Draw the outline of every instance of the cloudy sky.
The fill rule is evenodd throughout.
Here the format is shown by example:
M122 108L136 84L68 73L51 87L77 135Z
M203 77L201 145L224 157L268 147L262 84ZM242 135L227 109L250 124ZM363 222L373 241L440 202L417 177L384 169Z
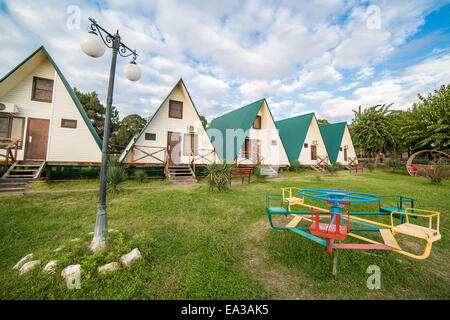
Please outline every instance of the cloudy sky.
M79 38L86 32L89 17L95 18L100 25L112 32L119 29L123 42L138 51L142 77L138 83L125 80L123 69L130 59L119 58L113 104L118 106L121 118L133 112L147 117L153 113L181 76L184 80L200 114L206 116L208 120L261 98L266 98L276 120L314 111L319 118L325 118L332 122L352 120L352 110L360 105L367 107L377 104L394 102L394 108L405 109L417 100L417 93L426 93L450 81L450 1L405 0L369 1L314 0L270 1L171 1L126 1L114 0L104 1L0 0L0 75L6 73L41 45L45 46L72 85L83 91L98 91L101 101L105 101L111 53L107 51L105 55L97 59L86 56L79 47Z

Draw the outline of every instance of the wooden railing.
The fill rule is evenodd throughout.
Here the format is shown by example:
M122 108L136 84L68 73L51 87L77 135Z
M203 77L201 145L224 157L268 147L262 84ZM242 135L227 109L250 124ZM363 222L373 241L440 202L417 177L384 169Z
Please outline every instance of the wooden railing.
M189 154L189 164L191 167L195 178L195 174L196 164L202 160L203 160L207 163L215 163L216 161L216 154L215 150L207 149L197 149L195 153L192 149ZM212 160L209 158L212 157Z
M356 160L358 158L354 157L348 157L347 160L348 165L352 167L356 166L357 165Z
M321 168L325 168L329 163L329 159L328 156L317 156L317 165L323 167Z
M141 146L135 145L131 151L131 155L130 162L134 164L141 160L146 158L150 158L150 163L165 164L166 161L167 163L168 156L166 147L152 146ZM135 158L136 154L136 150L144 154L137 158ZM151 162L151 161L155 161L156 162Z
M1 157L5 158L4 163L4 170L6 173L9 163L14 163L17 159L17 154L20 142L22 141L20 139L4 138L0 138L0 150L2 149L6 150L5 154L0 153L0 157Z

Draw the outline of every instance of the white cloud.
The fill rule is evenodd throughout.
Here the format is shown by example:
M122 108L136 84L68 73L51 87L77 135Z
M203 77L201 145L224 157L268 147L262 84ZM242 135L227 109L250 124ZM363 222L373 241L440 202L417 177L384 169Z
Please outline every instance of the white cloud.
M325 100L325 99L329 99L334 96L330 93L326 91L317 91L313 92L309 92L305 94L301 94L300 96L305 99L315 102L319 102Z
M365 67L361 69L356 73L358 79L361 80L366 80L373 76L374 72L374 68L372 67Z
M412 106L413 102L417 101L417 94L420 93L424 94L448 82L450 78L450 55L446 55L427 60L417 65L409 67L404 70L396 77L390 76L377 81L372 82L369 86L356 89L353 93L353 97L349 98L341 97L336 97L326 100L321 104L320 109L324 116L331 120L349 120L353 115L352 110L361 105L365 108L373 105L394 103L392 109L406 109Z
M208 117L217 116L224 112L265 97L271 98L271 107L283 111L278 115L287 117L303 111L305 99L309 103L308 110L321 106L320 112L325 116L328 110L360 102L371 103L392 96L397 103L405 105L419 92L432 85L434 79L449 78L446 69L440 69L443 62L426 64L409 68L396 77L389 75L377 76L377 63L385 61L402 44L423 25L425 15L443 3L434 1L372 1L381 8L381 29L367 29L367 1L321 0L299 1L289 0L276 2L228 0L220 2L199 0L192 3L170 0L149 2L144 0L128 1L106 0L93 4L87 1L77 1L81 14L80 29L68 30L66 26L68 4L60 1L4 0L5 11L0 10L0 40L8 45L0 48L0 72L4 74L43 43L71 84L84 91L97 91L101 99L105 101L111 52L98 59L88 58L79 49L79 36L85 32L89 17L93 17L103 26L112 32L119 28L123 42L138 51L142 77L138 83L129 82L123 78L123 68L130 60L118 58L114 103L118 106L122 117L130 113L148 115L153 113L179 78L183 78L200 113ZM360 80L373 80L370 85L354 91L351 97L335 97L336 91L325 86L336 87L338 91L347 91L360 85ZM352 116L345 107L342 114L330 112L334 116Z

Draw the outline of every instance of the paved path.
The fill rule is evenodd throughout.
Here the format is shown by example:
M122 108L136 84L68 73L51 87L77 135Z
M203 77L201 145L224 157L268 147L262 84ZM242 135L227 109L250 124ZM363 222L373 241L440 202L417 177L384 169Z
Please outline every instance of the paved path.
M195 183L197 184L175 184L155 186L137 186L123 187L123 189L128 190L155 189L178 189L187 188L195 186L206 186L206 184ZM64 189L42 190L35 190L25 189L24 194L43 193L53 193L76 192L87 192L98 191L100 188L86 188L82 189ZM294 178L305 178L317 176L319 175L317 174L313 175L309 175L289 177L280 177L269 179L269 181L281 181L288 180ZM233 181L231 185L242 185L241 181ZM349 172L345 171L346 174L350 174ZM326 173L323 175L331 175ZM14 195L13 193L8 195Z

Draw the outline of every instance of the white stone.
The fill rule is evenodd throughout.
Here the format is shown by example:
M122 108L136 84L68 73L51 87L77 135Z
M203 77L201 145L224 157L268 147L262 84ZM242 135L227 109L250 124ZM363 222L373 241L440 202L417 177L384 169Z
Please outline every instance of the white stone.
M25 263L20 269L20 275L24 275L25 274L31 270L35 267L40 264L41 261L39 260L33 260L35 261L30 261Z
M62 251L62 248L58 247L60 248L55 248L57 249L53 250L53 252L57 252L55 253L60 252Z
M79 264L75 264L77 265L70 265L63 269L61 273L61 276L65 279L67 280L69 277L73 277L78 274L81 273L81 265Z
M33 253L31 253L27 255L20 260L13 268L14 269L20 269L24 264L25 263L29 261L33 258Z
M117 230L113 229L109 229L108 232L111 233L117 232Z
M57 265L57 261L55 260L53 260L46 264L46 265L43 270L43 272L50 273L48 274L53 274L55 271Z
M124 255L121 257L121 261L128 267L130 267L133 262L141 258L142 258L140 251L139 251L137 247L130 252L129 253Z
M82 240L79 238L74 238L76 239L72 239L71 242L76 242Z
M94 235L94 232L89 232L89 235Z
M100 267L98 267L98 272L102 274L104 274L114 272L120 269L120 264L117 262L112 262Z

